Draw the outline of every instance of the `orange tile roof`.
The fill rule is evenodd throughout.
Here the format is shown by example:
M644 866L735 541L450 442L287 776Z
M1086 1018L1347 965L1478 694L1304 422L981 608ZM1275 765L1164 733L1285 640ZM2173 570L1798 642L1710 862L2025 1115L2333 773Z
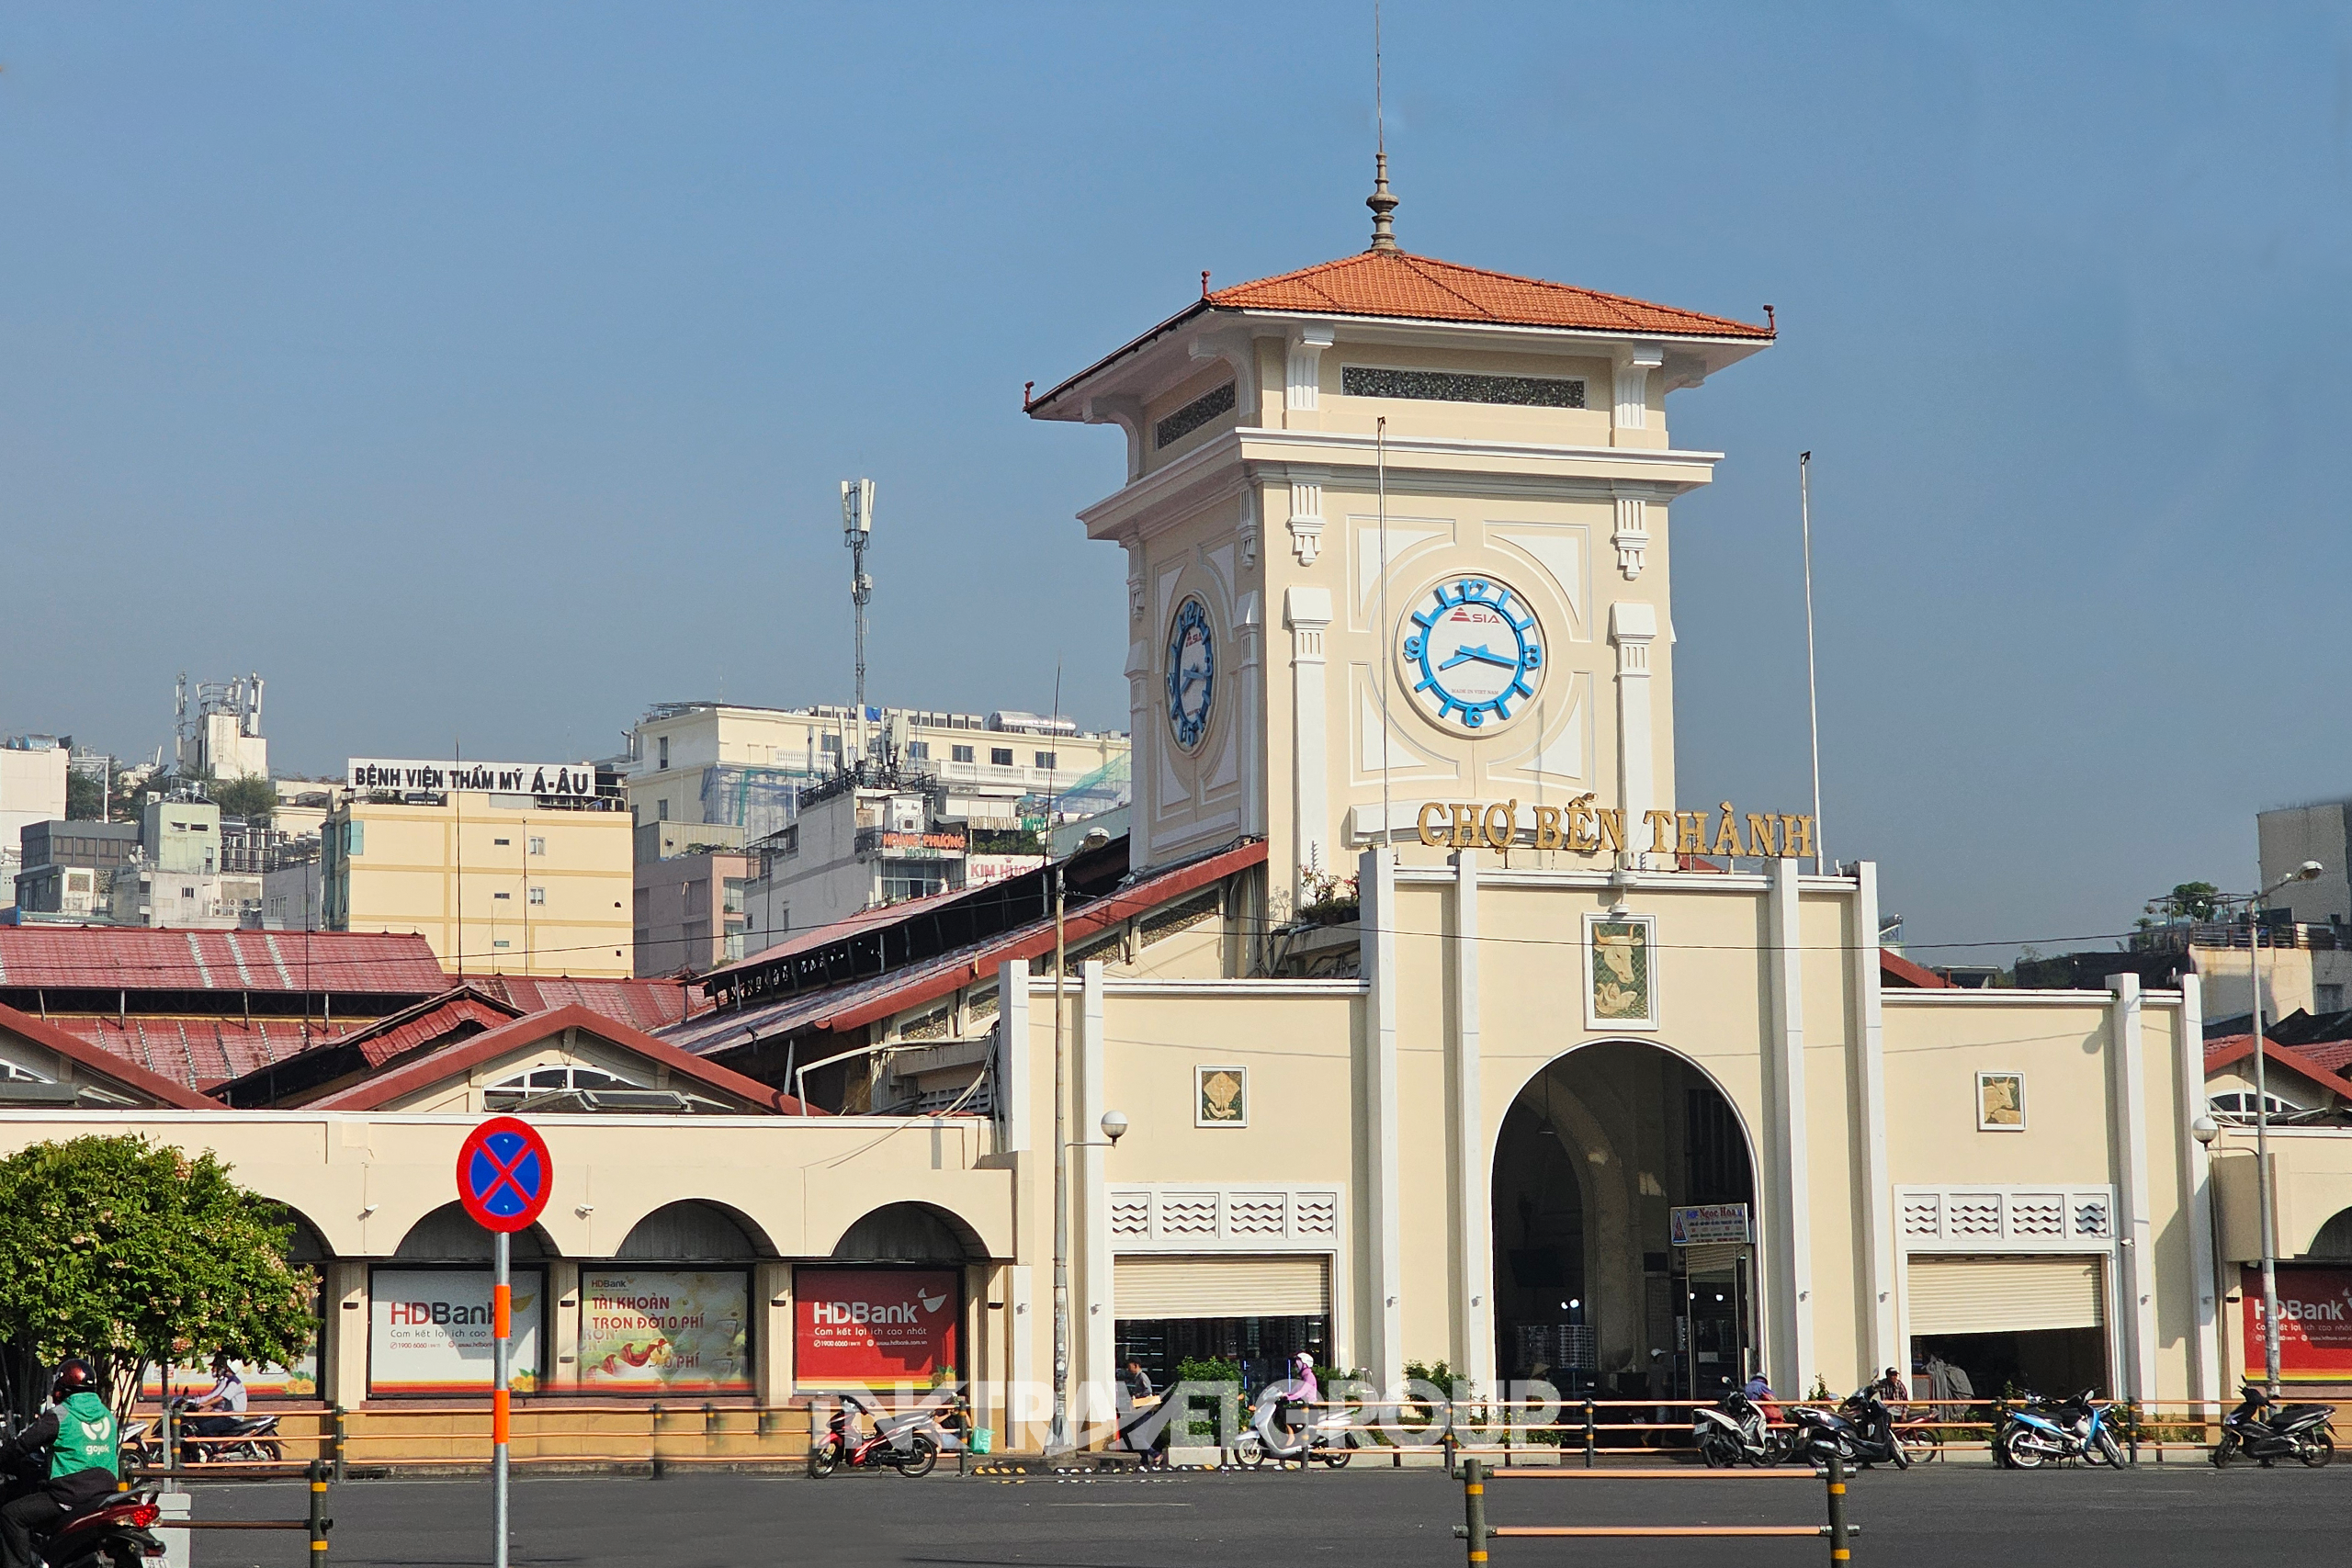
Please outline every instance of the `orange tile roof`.
M1769 341L1776 335L1771 328L1594 290L1447 263L1402 252L1373 250L1281 276L1241 284L1208 294L1207 302L1217 307L1571 329L1668 336L1728 337Z

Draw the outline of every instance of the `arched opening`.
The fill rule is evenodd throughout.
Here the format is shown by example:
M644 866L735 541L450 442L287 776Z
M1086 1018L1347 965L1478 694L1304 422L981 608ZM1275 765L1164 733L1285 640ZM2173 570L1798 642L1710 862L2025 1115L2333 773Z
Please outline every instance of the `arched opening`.
M401 1261L489 1264L492 1258L492 1235L468 1215L460 1204L453 1201L435 1209L416 1222L403 1237L392 1256ZM557 1255L540 1226L534 1224L513 1235L510 1256L516 1263L539 1260Z
M614 1255L617 1261L746 1263L772 1254L763 1240L755 1238L739 1219L718 1205L697 1201L684 1201L667 1204L648 1214L633 1226Z
M1703 1205L1753 1204L1754 1168L1749 1144L1733 1108L1709 1077L1678 1055L1644 1042L1611 1041L1583 1046L1551 1062L1520 1090L1497 1134L1492 1182L1496 1365L1508 1378L1545 1380L1569 1393L1597 1391L1604 1397L1707 1398L1743 1381L1759 1362L1755 1325L1752 1249L1736 1241L1675 1240L1673 1210Z
M2321 1227L2303 1257L2308 1259L2344 1262L2352 1262L2352 1207L2338 1212Z
M950 1215L921 1202L899 1202L872 1211L850 1226L831 1251L831 1259L842 1262L958 1264L985 1256L978 1238Z

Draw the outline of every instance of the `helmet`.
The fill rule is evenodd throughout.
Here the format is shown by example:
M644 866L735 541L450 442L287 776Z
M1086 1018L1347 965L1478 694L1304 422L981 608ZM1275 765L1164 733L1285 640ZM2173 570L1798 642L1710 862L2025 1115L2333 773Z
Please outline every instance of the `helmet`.
M60 1364L52 1389L52 1398L61 1403L74 1393L96 1391L97 1381L96 1370L87 1359L72 1357Z

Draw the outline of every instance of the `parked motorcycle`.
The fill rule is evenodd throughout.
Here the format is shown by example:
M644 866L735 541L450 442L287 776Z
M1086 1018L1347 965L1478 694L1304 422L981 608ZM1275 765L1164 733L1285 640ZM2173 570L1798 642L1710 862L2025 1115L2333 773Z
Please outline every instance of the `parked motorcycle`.
M1713 1407L1700 1407L1693 1410L1693 1435L1702 1456L1709 1468L1731 1468L1743 1461L1757 1466L1775 1466L1787 1460L1795 1438L1792 1430L1772 1428L1762 1407L1742 1391L1731 1390Z
M1796 1425L1793 1454L1812 1463L1824 1464L1833 1453L1840 1455L1849 1465L1894 1464L1898 1470L1908 1469L1912 1461L1895 1427L1894 1420L1872 1383L1849 1395L1835 1412L1801 1404L1792 1409Z
M806 1470L810 1479L823 1479L840 1469L894 1469L910 1479L928 1475L937 1463L939 1447L933 1414L924 1410L896 1417L876 1412L873 1431L860 1438L852 1429L852 1407L846 1399L838 1404L825 1433L810 1447Z
M2088 1390L2062 1401L2027 1393L2005 1412L1994 1436L1995 1453L1999 1461L2013 1468L2036 1468L2044 1463L2086 1460L2122 1469L2125 1460L2108 1419L2109 1408L2093 1404L2093 1391Z
M2241 1387L2242 1403L2222 1419L2221 1435L2210 1457L2216 1468L2224 1467L2241 1454L2254 1458L2266 1469L2280 1458L2293 1458L2311 1469L2327 1466L2334 1455L2333 1435L2329 1424L2334 1410L2328 1404L2302 1403L2276 1407L2266 1392L2250 1382Z

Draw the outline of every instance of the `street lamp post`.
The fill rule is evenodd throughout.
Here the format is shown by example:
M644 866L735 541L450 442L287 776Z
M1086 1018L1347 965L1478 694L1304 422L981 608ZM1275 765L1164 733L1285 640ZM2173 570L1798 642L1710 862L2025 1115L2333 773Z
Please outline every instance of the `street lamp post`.
M2267 1392L2275 1398L2281 1393L2280 1359L2273 1193L2268 1154L2268 1120L2259 953L2261 942L2260 911L2263 898L2291 883L2314 879L2324 870L2318 861L2309 861L2259 890L2249 902L2249 972L2252 1000L2251 1016L2256 1098L2256 1171Z

